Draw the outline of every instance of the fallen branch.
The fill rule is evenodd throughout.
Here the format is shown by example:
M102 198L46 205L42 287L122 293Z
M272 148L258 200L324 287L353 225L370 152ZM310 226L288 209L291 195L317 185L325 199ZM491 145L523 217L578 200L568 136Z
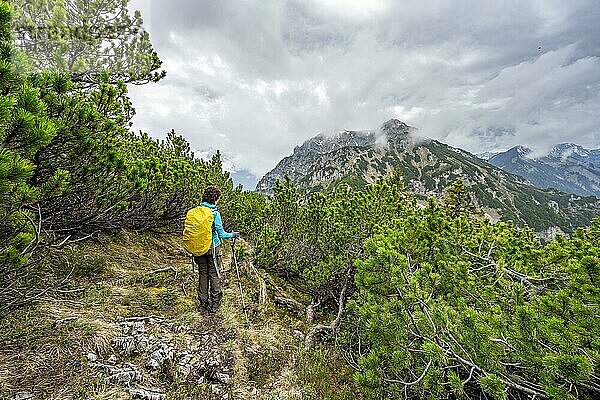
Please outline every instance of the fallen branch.
M259 289L258 298L259 306L263 306L266 302L267 298L267 289L266 282L260 275L258 271L255 266L251 263L246 263L246 264L256 277L259 283Z
M172 272L176 274L177 274L177 270L174 267L170 266L172 267L168 267L151 271L148 273L152 274L166 272Z
M271 276L267 273L265 273L265 278L266 282L274 288L278 295L274 296L274 301L280 304L303 313L305 312L305 306L301 303L289 297L281 287L276 284Z
M345 308L345 302L346 292L348 288L350 281L350 277L352 269L350 267L346 273L345 281L339 296L338 303L338 311L335 319L328 325L318 324L311 328L307 334L305 338L305 349L310 350L313 346L317 335L325 331L334 331L338 328L341 323L343 312Z
M76 293L82 292L86 290L85 288L77 288L75 289L68 289L70 290L64 289L65 290L57 289L52 290L57 293L63 294L67 294Z
M41 290L33 288L28 289L24 293L14 290L16 293L10 301L0 305L0 316L3 316L9 312L23 305L35 303L41 300L48 292L57 290L70 279L74 271L74 267L71 267L70 272L59 282L54 285ZM80 304L69 300L61 300L65 302L70 302L73 304ZM67 266L71 266L67 259L66 262ZM52 301L59 301L56 299L46 299Z
M299 302L293 299L286 297L279 295L281 296L274 296L274 301L279 304L301 312L305 312L305 307Z

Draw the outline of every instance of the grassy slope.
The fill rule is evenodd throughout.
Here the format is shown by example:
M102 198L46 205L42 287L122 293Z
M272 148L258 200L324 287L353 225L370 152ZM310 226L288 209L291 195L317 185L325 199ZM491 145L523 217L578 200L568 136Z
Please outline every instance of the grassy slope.
M345 398L356 392L351 380L351 373L343 368L333 352L325 348L309 353L302 351L302 333L308 328L299 317L277 307L268 299L261 305L258 300L260 288L257 275L244 258L245 248L237 251L246 307L244 313L235 268L230 273L231 283L226 290L222 307L215 318L206 317L196 312L196 277L186 254L181 250L176 237L155 237L124 232L116 236L106 236L51 252L46 258L45 272L50 282L70 273L68 288L62 291L50 291L40 303L18 311L0 321L0 398L10 398L20 391L32 392L39 399L130 399L128 389L109 384L102 373L88 367L82 355L92 351L102 359L108 358L114 351L111 346L112 339L119 335L116 317L147 316L154 315L185 329L175 330L170 339L177 347L199 340L206 329L231 333L219 344L232 360L233 377L228 389L231 398L278 399ZM160 389L170 399L207 399L206 386L188 381L178 381L164 371L153 373L144 369L142 357L126 360L135 364L143 371L144 379L139 386ZM226 251L225 266L231 266L231 251Z

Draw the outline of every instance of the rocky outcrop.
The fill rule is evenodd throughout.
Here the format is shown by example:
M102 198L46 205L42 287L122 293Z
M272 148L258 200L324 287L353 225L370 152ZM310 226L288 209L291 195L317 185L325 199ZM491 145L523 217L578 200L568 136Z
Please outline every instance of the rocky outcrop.
M160 317L141 317L125 318L119 317L115 322L119 327L120 335L112 339L112 354L101 355L90 352L84 353L85 366L97 372L108 384L128 387L131 399L152 400L165 400L167 388L155 387L147 387L143 385L159 383L158 375L168 375L174 380L185 381L205 386L211 399L227 399L232 372L232 355L222 349L222 344L232 338L235 332L220 329L217 324L209 324L207 331L195 332L188 327L172 323ZM173 339L175 334L180 338L177 342ZM189 344L181 346L182 342Z
M162 393L150 390L142 389L130 389L130 394L133 400L166 400L166 395Z
M18 392L13 396L11 400L33 400L34 398L34 397L33 393L29 392Z
M295 147L292 155L281 160L274 169L265 175L257 184L256 191L267 194L272 192L272 188L277 180L281 180L286 173L293 181L297 181L309 174L316 159L326 157L330 153L342 150L346 148L360 148L386 144L390 141L407 140L409 136L415 129L396 119L391 119L383 124L379 129L372 131L353 131L345 130L332 135L320 134L306 141L302 145Z

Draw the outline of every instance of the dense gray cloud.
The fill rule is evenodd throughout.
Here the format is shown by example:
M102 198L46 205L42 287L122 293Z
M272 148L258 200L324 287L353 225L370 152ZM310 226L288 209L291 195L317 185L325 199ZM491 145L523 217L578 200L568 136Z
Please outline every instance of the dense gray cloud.
M332 132L344 129L373 129L389 118L398 118L418 128L421 134L473 152L504 149L521 143L541 153L559 142L575 142L588 147L600 147L600 26L600 3L596 0L566 2L562 0L463 1L325 0L297 0L281 1L259 0L133 0L131 6L142 11L152 40L169 74L158 84L130 89L138 113L134 126L157 136L173 128L186 136L200 155L221 149L229 169L245 169L260 177L298 144L320 132Z

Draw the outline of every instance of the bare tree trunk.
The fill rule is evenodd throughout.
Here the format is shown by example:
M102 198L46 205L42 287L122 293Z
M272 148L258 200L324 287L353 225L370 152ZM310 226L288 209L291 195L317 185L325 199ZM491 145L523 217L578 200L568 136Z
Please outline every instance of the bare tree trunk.
M325 331L335 331L339 326L341 324L343 312L345 309L346 293L350 283L350 278L352 269L350 267L346 273L344 284L341 290L338 300L338 311L336 316L334 320L328 325L318 324L312 327L307 334L305 338L305 349L310 350L314 345L317 335Z

